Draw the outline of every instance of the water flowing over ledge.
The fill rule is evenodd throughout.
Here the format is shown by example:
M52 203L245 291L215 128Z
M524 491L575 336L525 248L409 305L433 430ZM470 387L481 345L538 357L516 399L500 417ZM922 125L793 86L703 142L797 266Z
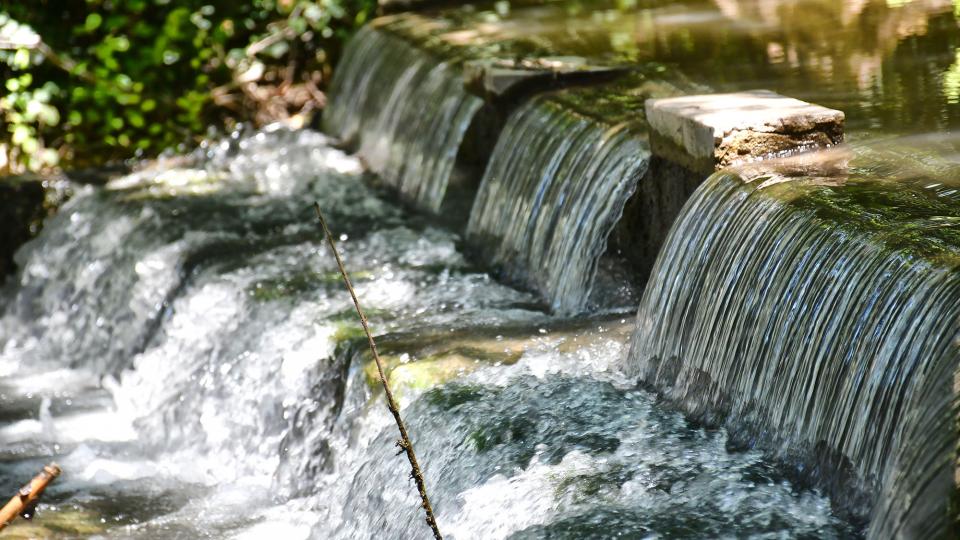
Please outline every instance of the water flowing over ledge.
M637 536L947 536L955 508L958 282L956 185L957 171L909 170L905 153L881 163L759 169L714 178L687 206L652 276L624 374L619 371L630 323L578 317L570 331L542 311L534 296L502 285L466 261L458 237L370 188L359 161L332 148L322 134L271 130L209 146L202 158L128 177L105 190L84 190L19 257L25 269L5 295L0 372L19 376L0 381L2 478L10 480L54 454L77 475L49 500L60 509L79 505L107 537L208 536L220 538L415 538L426 535L414 496L394 455L394 431L367 379L368 359L351 331L354 316L313 228L309 204L318 199L327 210L378 334L437 498L441 528L453 538L580 538L602 530ZM956 30L952 19L917 25L896 43L903 56L867 55L868 70L854 70L858 91L820 93L824 81L845 81L838 55L862 48L877 21L884 26L915 6L865 4L848 26L867 29L842 42L829 35L807 66L808 27L784 36L780 24L765 24L772 37L731 50L729 38L754 40L757 26L698 5L638 10L634 17L567 13L560 4L518 17L479 12L439 22L407 16L373 22L350 44L325 118L330 130L421 209L442 209L480 101L464 93L458 64L465 58L615 51L640 63L652 56L682 64L709 83L750 84L789 64L806 95L898 115L860 115L859 124L889 130L944 104L928 95L885 91L905 80L940 85L940 71L896 71L911 62L935 65L945 56L924 37ZM629 125L599 114L602 93L617 113L632 112L645 95L606 88L597 94L565 92L535 99L511 117L477 203L471 237L510 279L542 294L560 315L581 312L596 282L598 260L627 199L639 202L639 235L627 236L616 249L633 249L645 265L691 188L655 159ZM699 421L664 408L638 378ZM957 122L952 108L942 123L916 122L931 129ZM822 27L836 12L801 19ZM803 1L780 13L811 11ZM798 473L788 477L772 455Z
M757 451L727 451L725 430L706 430L657 405L655 398L616 372L633 325L627 319L583 319L561 322L533 309L535 297L500 284L466 264L454 233L419 222L366 184L359 162L330 147L327 138L317 133L276 130L224 140L198 153L81 193L19 255L26 268L5 303L0 371L18 375L0 380L4 422L0 424L1 479L8 482L53 455L70 473L48 493L46 516L63 517L76 507L76 526L108 538L209 537L222 538L421 538L428 535L394 450L395 432L368 377L369 365L346 295L311 220L310 203L319 199L340 238L339 244L379 339L392 381L424 460L424 471L439 497L438 520L451 538L541 538L589 531L598 521L623 532L710 531L717 535L759 532L841 536L850 527L831 514L831 501L813 491L795 488ZM103 355L112 334L133 328L145 339L141 350ZM38 293L85 276L84 287L66 298ZM118 234L97 234L102 228L76 225L114 221ZM75 257L73 247L106 256L101 261ZM46 345L70 345L67 357ZM142 236L127 232L142 221Z
M483 104L482 100L464 91L462 75L457 68L422 47L417 47L389 30L389 25L369 25L361 30L349 43L330 90L331 100L324 119L326 130L357 150L369 167L395 188L410 202L435 213L441 210L461 144L474 116Z
M548 96L533 99L511 115L494 151L478 192L467 228L468 241L479 246L486 259L503 268L508 279L533 288L545 297L555 312L571 314L584 309L600 259L606 249L608 236L623 212L624 206L647 168L649 153L647 143L632 124L611 125L582 114Z
M829 165L798 172L779 174L775 167L749 184L733 173L718 173L694 194L672 231L645 290L626 370L695 417L712 424L726 425L738 443L763 448L812 477L850 514L869 520L869 537L938 538L950 534L957 436L956 372L960 290L955 222L960 216L956 190L926 175L887 180L880 173L905 169L890 161L832 170Z

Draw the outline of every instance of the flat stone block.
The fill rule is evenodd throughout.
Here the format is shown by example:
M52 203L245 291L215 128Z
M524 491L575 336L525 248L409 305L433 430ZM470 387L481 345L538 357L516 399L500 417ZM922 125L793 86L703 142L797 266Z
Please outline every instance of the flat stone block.
M500 98L522 86L533 85L548 85L553 82L575 82L597 77L613 75L624 71L623 67L607 66L591 64L583 57L566 56L564 57L538 57L518 61L498 59L467 61L464 66L463 71L466 88L473 93L487 97Z
M844 112L783 96L765 89L726 94L708 94L648 100L645 105L653 152L699 172L708 172L731 165L772 156L781 156L809 149L831 146L843 141Z

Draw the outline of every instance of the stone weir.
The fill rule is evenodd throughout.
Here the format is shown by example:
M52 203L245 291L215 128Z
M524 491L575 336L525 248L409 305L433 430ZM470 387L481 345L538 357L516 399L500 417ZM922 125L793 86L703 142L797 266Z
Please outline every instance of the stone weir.
M954 169L930 166L937 159L920 159L915 166L893 147L805 153L842 142L844 113L761 90L717 95L656 64L595 70L596 60L579 61L562 55L579 51L516 30L501 35L496 25L403 15L378 20L352 42L334 88L327 126L361 153L407 200L424 209L466 220L466 239L484 262L494 264L506 280L535 290L558 315L636 304L625 283L647 284L638 314L638 326L626 370L704 424L726 426L734 443L766 450L832 496L838 511L861 523L871 537L947 537L956 517L957 359L960 241L954 233L960 215Z
M432 212L440 211L454 172L457 155L475 115L483 105L483 100L465 91L462 75L451 54L416 45L411 39L414 17L380 18L362 29L347 45L341 69L337 71L330 90L331 104L324 114L324 129L363 157L368 166L409 201Z
M561 54L579 49L561 41L485 33L482 23L405 14L377 19L351 41L331 91L332 105L325 118L326 128L356 150L378 174L408 202L466 230L467 241L484 262L493 263L508 282L537 291L555 313L570 314L598 308L632 308L665 235L687 197L717 167L741 160L837 143L842 137L843 114L763 92L716 96L695 94L707 90L658 64L623 65ZM692 134L670 144L671 120ZM719 110L739 119L735 124ZM683 105L662 98L681 98Z
M926 142L901 141L884 148L841 149L718 173L695 192L673 228L651 275L638 314L638 323L626 370L707 425L726 426L734 443L767 450L831 496L836 509L863 523L869 538L952 538L956 533L958 418L958 329L960 325L960 185L957 164L931 153Z
M467 241L478 250L482 259L493 263L507 280L536 290L557 313L575 313L585 308L609 234L622 214L625 204L646 172L650 154L642 124L630 111L640 107L648 89L638 88L632 95L606 94L618 98L605 104L598 99L589 99L590 107L582 107L585 96L596 97L593 90L563 92L539 96L526 103L510 116L494 150L476 196L467 229ZM630 303L630 295L616 294L614 301Z
M958 172L933 155L910 162L909 144L802 154L842 142L844 114L762 90L717 95L654 63L595 70L599 60L563 57L582 51L523 28L403 14L378 20L352 42L334 88L327 126L359 151L376 171L417 207L466 221L466 239L485 263L493 263L507 280L534 290L560 315L635 304L624 283L647 284L638 314L638 326L625 370L704 424L726 426L734 443L765 450L832 496L837 511L861 522L870 537L948 538L957 516L957 343L960 258Z
M582 58L551 55L548 50L511 42L475 44L459 35L452 20L426 18L412 13L379 18L365 27L349 42L330 89L331 103L324 115L324 130L340 139L343 145L357 152L373 170L413 206L444 218L455 226L462 227L487 160L509 112L529 95L559 87L609 79L623 69L589 64Z
M763 90L736 93L660 96L645 101L644 108L652 155L649 171L628 203L611 239L611 250L629 262L635 283L645 284L665 238L681 209L696 188L712 173L725 167L830 147L842 142L844 135L844 116L842 112Z
M631 287L641 287L672 223L690 194L716 168L736 162L834 144L842 138L842 113L766 92L672 97L691 90L694 85L661 69L638 69L613 82L543 94L526 102L510 116L493 152L477 194L467 228L467 241L481 252L483 260L495 264L508 280L534 289L549 302L554 313L569 314L600 308L633 308L637 300L631 294ZM669 118L702 137L696 141L721 158L695 160L693 152L678 143L672 152L664 152L657 133L673 126L659 111L681 101L688 106ZM739 120L734 126L716 111L722 108ZM750 133L749 144L743 143L744 133Z

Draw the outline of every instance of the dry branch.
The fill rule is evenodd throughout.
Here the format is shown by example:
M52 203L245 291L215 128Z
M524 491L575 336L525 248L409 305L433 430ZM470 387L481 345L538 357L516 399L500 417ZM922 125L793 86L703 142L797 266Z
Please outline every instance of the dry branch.
M51 463L47 466L27 484L22 487L17 493L0 511L0 531L10 524L17 516L26 514L30 512L49 483L61 474L61 469L55 464Z
M339 270L357 311L378 371L379 379L384 389L388 407L394 418L401 436L397 444L406 454L412 470L411 475L417 486L422 502L422 506L426 514L426 522L430 527L436 540L442 539L426 490L425 482L404 422L400 414L399 409L387 381L374 339L369 329L367 318L364 314L335 244L333 237L328 228L320 208L319 203L315 203L315 209L325 237L335 257Z

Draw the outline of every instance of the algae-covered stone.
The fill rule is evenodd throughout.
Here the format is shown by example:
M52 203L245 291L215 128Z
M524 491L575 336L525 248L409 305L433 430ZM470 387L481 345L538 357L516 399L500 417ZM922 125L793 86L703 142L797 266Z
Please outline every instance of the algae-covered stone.
M617 339L625 342L634 326L632 320L618 319L604 319L555 322L549 324L463 330L436 329L412 333L390 334L376 338L387 378L392 390L403 403L423 391L462 378L487 365L511 365L519 361L525 352L547 346L556 347L559 352L565 353L589 347L601 340ZM370 353L364 349L360 356L365 380L372 391L379 391L381 386L376 365ZM356 343L356 347L366 347L365 341Z
M106 528L102 521L100 515L89 511L73 509L63 509L41 505L40 510L32 520L17 519L0 534L1 538L15 540L41 540L69 538L83 538L104 533Z
M402 402L420 392L446 383L469 374L481 366L479 361L457 353L410 362L396 364L390 371L389 378L391 389Z

